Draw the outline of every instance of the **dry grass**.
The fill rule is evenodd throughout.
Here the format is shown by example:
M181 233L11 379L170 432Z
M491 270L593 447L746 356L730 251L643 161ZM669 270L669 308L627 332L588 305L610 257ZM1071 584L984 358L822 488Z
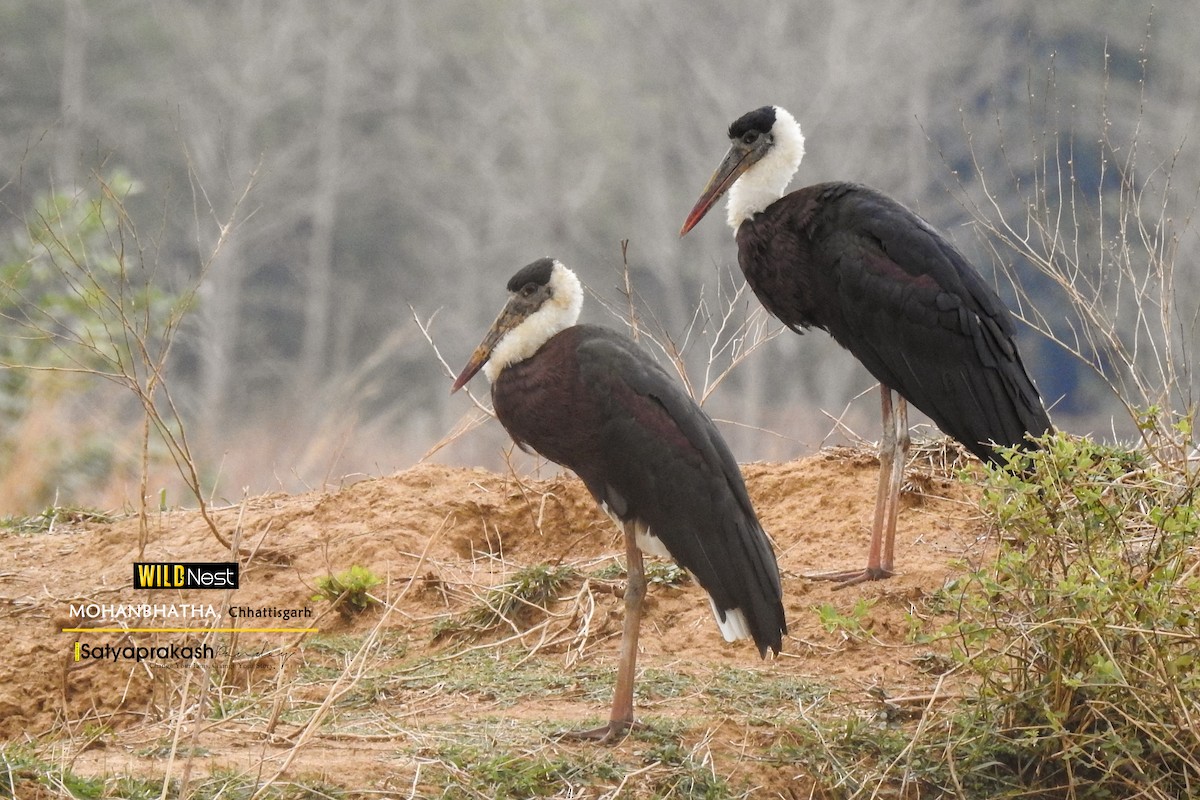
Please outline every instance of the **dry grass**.
M387 579L372 592L380 603L347 621L322 601L323 617L305 622L325 631L317 636L211 635L200 622L196 631L227 647L208 667L165 663L131 668L125 678L133 709L77 709L33 741L0 749L11 768L0 773L20 798L71 791L78 797L432 797L667 797L810 796L811 724L857 724L874 731L892 704L905 708L923 690L883 692L878 698L852 687L833 688L810 674L806 653L821 659L840 653L874 661L865 647L908 652L902 638L882 628L894 602L883 598L872 607L876 637L858 642L807 628L805 600L793 609L796 633L779 662L760 663L752 652L721 646L701 596L672 569L655 570L636 700L643 727L611 749L561 741L554 734L602 720L611 696L621 605L618 535L577 486L493 475L504 513L457 501L407 547L385 547L393 561L386 570L330 527L328 548L303 542L296 516L258 497L213 514L249 556L242 567L254 588L297 569L306 548L317 547L304 568L311 579L362 562ZM334 509L363 509L395 493L364 490L314 496L306 501L326 526ZM869 452L847 452L814 460L824 467L842 464L861 478L863 496L872 496L875 476ZM65 689L76 693L113 669L93 664L64 675ZM366 542L380 523L356 516L341 520ZM767 491L783 491L772 474L759 466ZM466 619L472 630L436 638L440 628L462 628ZM406 524L400 511L386 525Z
M374 594L380 604L344 623L329 602L315 625L327 631L286 641L243 634L207 669L152 669L153 701L140 721L97 711L58 725L37 742L6 746L0 773L24 797L70 791L79 797L371 797L729 797L836 797L1017 796L1080 797L1050 765L1092 751L1090 740L1111 740L1143 760L1071 766L1089 781L1119 780L1148 798L1167 798L1195 767L1192 692L1194 668L1180 658L1198 646L1185 616L1195 608L1195 547L1164 548L1164 531L1185 544L1195 485L1162 473L1142 456L1066 440L1079 450L1050 449L1058 467L1038 469L1044 482L1030 489L999 473L989 479L991 514L1016 545L932 595L889 583L847 599L796 580L790 537L780 543L791 598L808 594L790 613L796 629L778 663L651 652L643 662L636 695L643 727L611 749L561 742L554 734L600 719L611 694L620 576L611 547L595 549L596 537L617 536L580 494L569 500L562 485L506 477L501 494L512 507L432 526L416 550L392 550L398 560ZM909 471L908 504L934 503L938 487L962 469L953 446L922 444ZM851 660L904 661L917 680L854 686L791 663L844 663ZM698 598L665 571L646 624L664 634ZM237 538L257 542L263 523L250 502L218 513ZM874 489L871 452L844 450L821 458L861 471L865 497ZM1064 701L1057 734L1028 714L1049 698ZM1071 693L1047 689L1044 683L1091 669ZM1151 776L1157 764L1175 764L1160 782L1138 783L1137 763ZM564 530L557 513L587 507L587 515ZM818 625L809 606L819 590L829 610ZM346 563L331 551L322 555L317 575ZM764 491L772 473L758 466L752 492ZM313 508L334 510L337 495L313 498ZM1108 520L1111 553L1096 535L1102 520ZM1089 592L1076 573L1101 575ZM1141 608L1154 625L1120 615ZM369 537L371 522L348 521ZM300 555L275 548L273 559ZM1110 606L1083 606L1100 597Z

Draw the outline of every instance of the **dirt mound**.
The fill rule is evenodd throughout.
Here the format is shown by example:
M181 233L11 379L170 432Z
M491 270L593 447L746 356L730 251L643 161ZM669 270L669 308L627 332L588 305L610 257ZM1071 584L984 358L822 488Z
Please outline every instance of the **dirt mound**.
M200 775L227 768L261 776L319 773L338 786L388 792L429 780L431 755L479 735L496 737L496 725L544 739L544 730L605 717L622 614L619 534L572 475L543 480L422 464L395 476L365 480L332 492L257 497L212 513L223 535L238 537L243 554L239 589L226 592L131 588L133 562L227 562L228 555L196 512L174 511L153 517L147 550L138 555L138 521L60 524L51 532L0 535L6 566L0 574L0 631L9 647L0 668L0 737L51 748L77 770L161 776L189 752ZM780 559L790 634L780 658L762 662L751 643L723 643L699 587L670 571L654 572L639 658L639 714L677 723L679 741L699 736L732 785L771 786L779 769L745 757L770 737L742 718L725 680L736 670L736 686L817 684L863 704L881 687L892 695L930 685L906 639L915 602L944 582L979 545L981 524L969 488L928 467L911 466L897 533L897 578L842 590L801 578L804 573L861 565L865 558L877 473L876 459L859 451L836 450L793 462L744 466L750 492ZM483 634L466 636L496 605L496 587L537 565L564 569L551 601L494 615ZM321 578L356 564L382 579L370 592L383 602L358 615L342 615L317 596ZM76 643L102 647L215 644L221 655L201 662L154 656L141 661L77 658ZM133 606L192 610L180 617L112 617ZM205 633L212 628L312 627L320 633ZM186 628L188 632L63 632L63 628ZM311 610L313 617L229 617L228 605L258 614ZM207 722L197 729L191 716L202 697ZM621 779L600 777L597 783L616 787ZM468 725L492 725L483 735Z

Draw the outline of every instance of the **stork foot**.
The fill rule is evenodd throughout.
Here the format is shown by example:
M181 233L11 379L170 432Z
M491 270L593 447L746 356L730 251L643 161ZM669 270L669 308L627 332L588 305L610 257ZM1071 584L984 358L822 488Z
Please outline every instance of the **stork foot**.
M895 571L878 567L867 567L863 569L822 573L814 573L801 575L806 579L811 580L831 581L839 584L834 589L840 589L867 582L886 579L895 576Z
M590 741L602 744L612 744L623 739L634 727L639 727L639 723L631 721L617 721L613 720L604 725L597 728L579 731L564 731L555 735L556 739L571 741Z

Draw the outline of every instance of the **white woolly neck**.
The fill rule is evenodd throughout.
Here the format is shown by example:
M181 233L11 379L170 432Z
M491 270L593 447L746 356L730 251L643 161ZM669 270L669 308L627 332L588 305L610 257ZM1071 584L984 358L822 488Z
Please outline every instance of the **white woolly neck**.
M503 336L497 344L483 370L489 381L494 382L503 369L530 357L547 341L557 333L575 324L581 312L583 300L583 291L581 283L575 274L559 262L555 260L549 282L550 296L540 308Z
M771 204L781 198L799 166L804 154L804 139L799 125L793 116L785 109L775 106L775 121L770 132L774 140L773 145L764 157L744 172L729 190L727 205L727 222L736 234L741 223L764 210Z

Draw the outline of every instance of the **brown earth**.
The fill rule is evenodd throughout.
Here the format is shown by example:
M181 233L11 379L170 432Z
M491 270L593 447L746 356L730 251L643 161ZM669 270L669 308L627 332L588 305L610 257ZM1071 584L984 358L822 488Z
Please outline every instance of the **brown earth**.
M620 536L570 474L538 481L479 470L420 465L391 477L365 480L331 492L264 495L212 513L222 534L241 539L241 586L233 592L131 589L133 561L223 561L229 556L194 510L153 515L146 550L139 559L137 518L110 523L59 520L50 532L0 534L4 565L0 570L0 738L84 776L170 777L195 782L216 773L234 776L256 786L320 781L356 797L485 796L477 769L462 766L463 754L511 753L514 758L602 759L612 768L548 792L565 796L643 796L666 764L648 737L636 735L609 747L556 740L552 732L605 719L621 626ZM804 721L803 701L780 700L774 708L740 702L736 686L804 687L820 702L872 721L887 707L928 698L939 680L925 669L929 647L908 643L911 626L929 614L921 601L983 553L985 536L972 486L947 478L946 452L932 448L909 464L897 539L897 578L841 590L801 577L803 573L862 565L874 500L877 462L868 452L838 449L789 463L745 465L748 486L780 559L790 633L781 656L761 662L751 643L724 644L700 589L691 582L654 583L642 629L637 702L640 717L727 788L744 796L809 797L812 767L780 756L780 732ZM576 569L546 608L519 609L493 630L471 637L445 631L522 567L565 564ZM208 626L313 626L320 633L210 633L207 640L226 646L218 658L194 662L155 657L143 663L73 660L75 644L197 644ZM313 609L313 619L80 619L69 614L72 603ZM319 577L360 564L384 579L371 593L383 602L357 615L341 615L315 596ZM194 627L195 633L63 633L63 627ZM31 778L18 797L55 796Z

